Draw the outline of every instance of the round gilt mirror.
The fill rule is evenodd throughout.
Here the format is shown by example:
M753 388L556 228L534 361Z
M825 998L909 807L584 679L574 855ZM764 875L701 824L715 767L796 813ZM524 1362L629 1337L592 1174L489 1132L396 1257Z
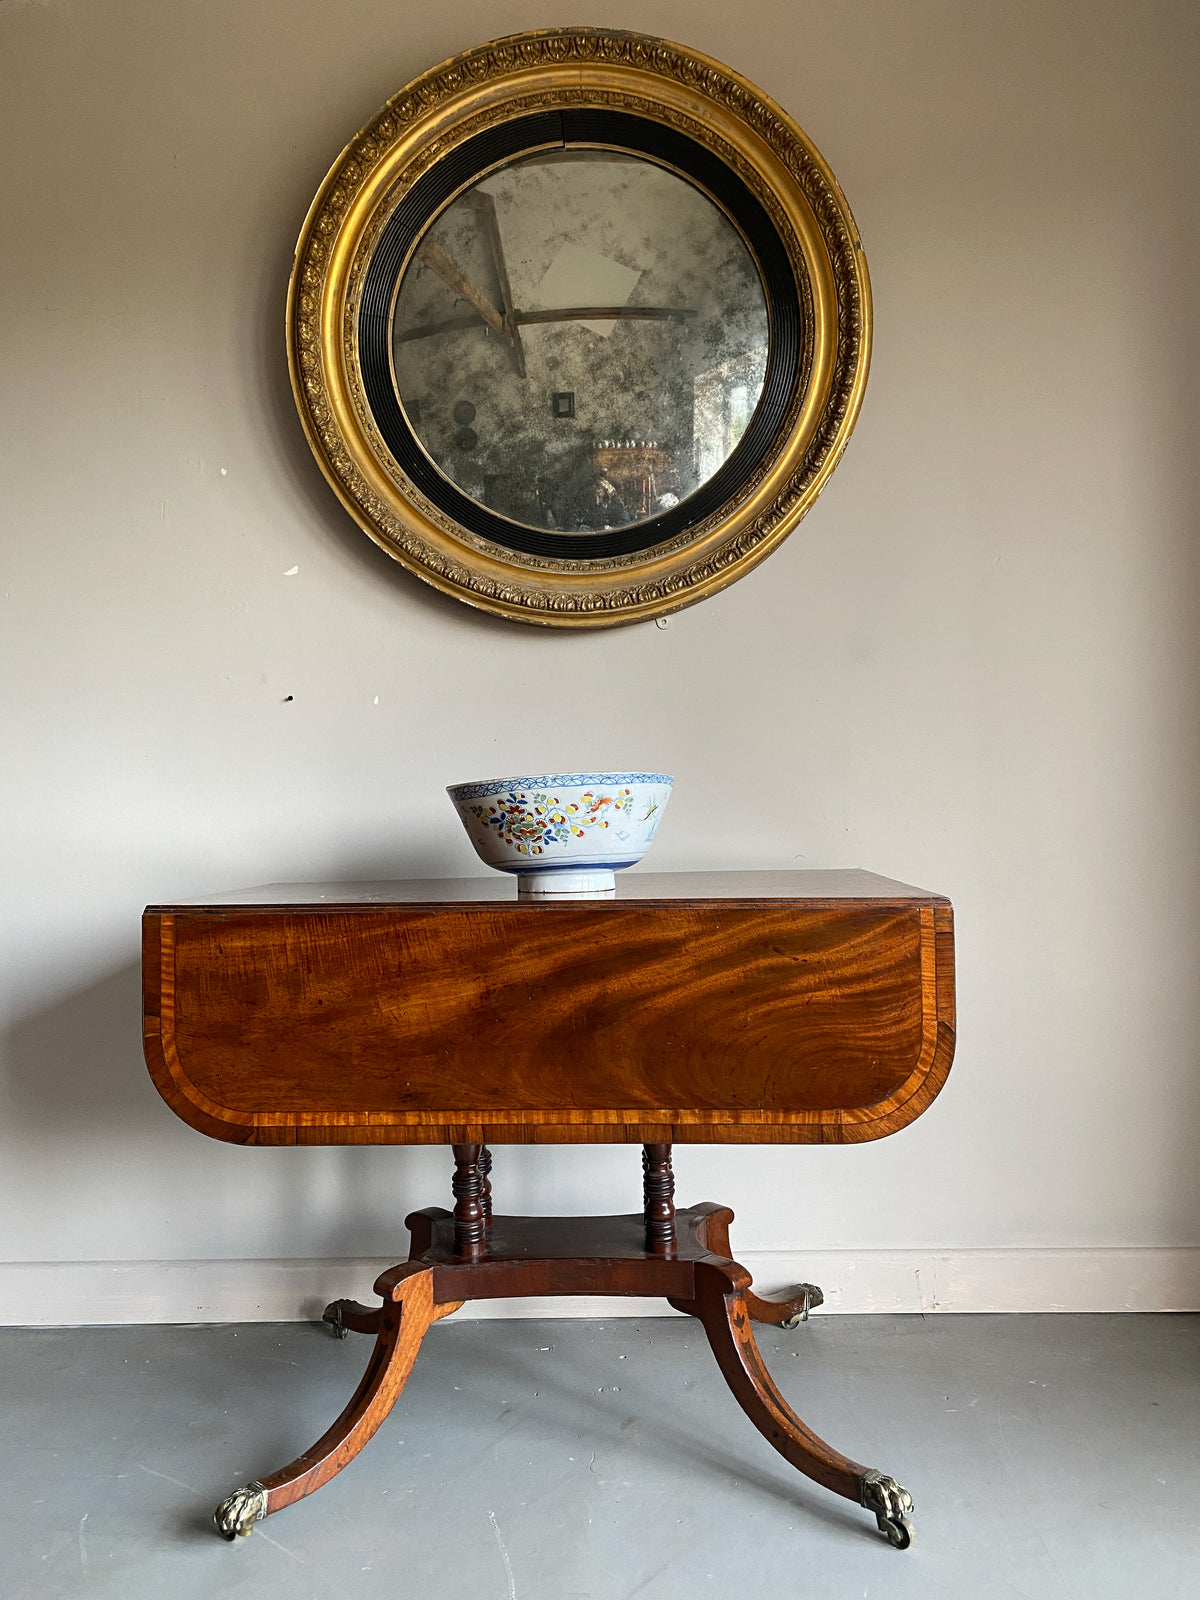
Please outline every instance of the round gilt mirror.
M347 147L322 186L301 232L288 302L289 353L296 401L316 458L346 507L368 534L411 570L451 595L515 620L562 626L604 626L649 618L704 598L748 571L785 537L819 494L854 425L869 364L870 294L865 261L846 202L820 154L782 110L723 66L673 44L639 35L572 29L515 36L466 52L403 89Z

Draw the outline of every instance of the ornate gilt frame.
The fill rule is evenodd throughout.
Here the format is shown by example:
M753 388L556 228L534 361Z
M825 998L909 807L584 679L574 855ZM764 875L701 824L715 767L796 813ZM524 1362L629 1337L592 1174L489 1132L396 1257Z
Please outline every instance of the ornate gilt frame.
M456 598L514 620L562 627L598 627L649 619L708 597L750 570L784 539L819 495L845 447L861 403L869 363L872 305L865 257L850 210L826 162L798 126L772 101L729 68L679 45L641 35L585 27L525 33L479 46L425 73L387 103L341 153L316 196L300 234L288 295L288 361L300 418L319 464L345 507L369 536L414 573ZM473 136L518 116L563 107L614 108L683 133L732 169L767 212L794 273L804 324L804 354L782 423L748 479L717 511L648 550L584 561L518 553L470 531L438 508L403 471L379 432L364 392L358 342L360 300L372 253L397 206L421 177Z

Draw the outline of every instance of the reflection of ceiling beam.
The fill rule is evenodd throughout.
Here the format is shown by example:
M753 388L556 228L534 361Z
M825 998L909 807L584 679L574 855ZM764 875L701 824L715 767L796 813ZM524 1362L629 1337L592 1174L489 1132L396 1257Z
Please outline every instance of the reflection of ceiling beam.
M425 240L417 249L417 256L459 295L474 307L490 328L499 333L507 333L505 319L488 297L461 269L445 249L433 240Z
M512 311L511 316L515 326L563 321L610 320L684 320L696 317L697 311L684 308L641 306L603 307L574 307L559 309L525 311ZM408 342L446 332L459 331L480 325L481 317L471 314L465 314L433 323L413 327L395 336L395 343Z
M476 328L484 325L482 318L475 314L470 313L458 315L432 323L417 325L394 335L394 343L398 344L426 338L445 333Z
M523 379L526 375L526 367L517 317L512 297L494 198L483 190L468 197L486 233L491 250L502 302L505 330L509 338L518 372Z
M667 307L637 306L625 306L589 307L582 306L559 309L539 310L517 313L517 319L521 324L574 320L682 320L696 317L697 312L691 309Z

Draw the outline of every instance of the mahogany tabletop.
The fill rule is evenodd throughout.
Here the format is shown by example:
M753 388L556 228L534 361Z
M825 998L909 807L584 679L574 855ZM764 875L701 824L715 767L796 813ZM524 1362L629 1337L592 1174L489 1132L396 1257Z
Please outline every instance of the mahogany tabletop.
M513 1142L857 1142L891 1134L923 1111L946 1080L954 1045L953 921L947 898L860 870L619 874L615 897L524 900L503 876L385 883L279 884L148 907L143 918L144 1035L147 1064L164 1099L190 1125L211 1136L244 1144Z
M568 902L602 908L629 901L740 900L748 901L784 899L809 901L853 899L947 905L947 898L861 869L810 869L802 870L737 870L657 873L624 871L617 877L614 895L581 897ZM147 907L147 914L215 907L297 907L468 903L520 904L523 910L544 911L562 903L555 897L518 897L515 875L496 873L468 878L271 884L195 897L168 905Z

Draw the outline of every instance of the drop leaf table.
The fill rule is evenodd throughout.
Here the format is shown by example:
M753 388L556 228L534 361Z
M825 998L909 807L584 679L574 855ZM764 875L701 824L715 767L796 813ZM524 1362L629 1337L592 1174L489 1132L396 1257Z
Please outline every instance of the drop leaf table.
M473 1299L552 1295L655 1295L699 1320L732 1393L767 1440L807 1477L869 1509L893 1546L910 1544L912 1499L894 1478L848 1459L807 1429L769 1377L750 1324L792 1325L822 1299L812 1284L766 1299L729 1253L730 1209L709 1203L675 1210L670 1149L674 1143L857 1143L896 1132L927 1108L948 1074L954 1045L953 925L948 900L868 873L850 870L623 875L612 898L519 900L510 882L484 879L278 886L146 910L143 921L144 1047L154 1083L176 1114L205 1135L248 1145L449 1143L454 1149L453 1210L426 1208L409 1216L410 1256L377 1279L378 1306L338 1300L324 1314L335 1334L370 1334L375 1346L360 1386L322 1439L288 1465L235 1490L215 1512L217 1529L231 1539L325 1484L361 1450L396 1403L429 1325ZM509 1143L641 1143L644 1210L625 1216L548 1218L492 1215L490 1147Z

